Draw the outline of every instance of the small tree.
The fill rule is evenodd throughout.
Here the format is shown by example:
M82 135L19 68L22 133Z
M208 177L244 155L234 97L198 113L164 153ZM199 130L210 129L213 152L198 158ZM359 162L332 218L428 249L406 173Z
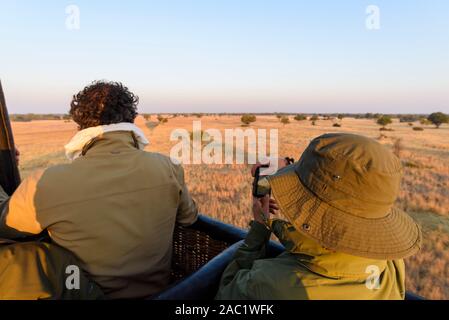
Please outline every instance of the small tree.
M336 117L341 121L344 119L344 115L342 114L340 114Z
M383 115L377 120L377 124L382 126L381 131L382 129L385 130L386 128L386 126L392 123L392 119L391 117L387 115Z
M429 115L428 119L431 123L435 125L437 129L443 124L445 123L449 123L449 116L441 112L436 112L438 113L433 113L430 115Z
M255 115L247 114L246 114L241 117L241 122L246 125L250 125L251 123L256 122L257 119Z
M163 115L158 115L157 119L161 125L162 124L169 122L168 121L168 119L162 116Z
M308 118L303 115L298 114L298 116L297 114L294 118L294 120L298 121L302 121L307 120L307 119Z
M309 120L313 122L315 122L319 120L319 117L317 115L313 115Z
M281 121L282 124L285 125L290 123L290 121L288 117L284 116L283 116L280 121Z

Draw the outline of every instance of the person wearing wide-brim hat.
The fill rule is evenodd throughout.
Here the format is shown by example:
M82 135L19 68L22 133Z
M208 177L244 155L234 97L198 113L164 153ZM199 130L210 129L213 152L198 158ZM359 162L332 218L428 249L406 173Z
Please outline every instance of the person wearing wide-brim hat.
M405 299L405 268L403 259L419 251L422 237L419 226L404 212L394 206L399 193L402 171L401 162L392 152L375 140L352 134L326 134L313 140L303 154L299 162L281 169L274 175L268 178L274 200L270 200L268 196L260 200L254 199L253 213L255 218L245 242L223 275L217 299ZM284 245L287 251L275 258L265 259L265 249L272 231ZM281 220L271 215L278 209L288 221Z

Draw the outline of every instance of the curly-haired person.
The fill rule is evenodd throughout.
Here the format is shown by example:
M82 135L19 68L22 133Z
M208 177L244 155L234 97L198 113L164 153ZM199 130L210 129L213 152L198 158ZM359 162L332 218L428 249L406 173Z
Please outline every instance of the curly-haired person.
M8 279L17 279L23 290L13 285L15 292L8 291L0 285L0 296L13 299L30 298L99 298L103 292L106 298L143 298L150 297L169 286L174 224L189 225L197 221L197 206L190 196L184 181L184 173L181 166L173 164L168 157L142 150L149 143L143 133L134 123L137 113L138 97L120 83L99 81L93 83L74 96L71 105L70 114L80 129L65 148L69 163L56 166L34 173L23 182L10 198L0 189L0 238L16 240L26 236L35 235L47 230L52 242L44 247L37 243L35 251L28 245L24 250L19 243L8 247L8 254L0 250L0 257L16 255L22 259L13 264L16 268L7 268L0 278L9 274ZM78 266L84 281L78 282L66 279L71 286L64 285L66 268L60 266L72 265L75 259L75 268L66 269L74 271ZM24 265L29 261L34 262L21 269L17 266Z

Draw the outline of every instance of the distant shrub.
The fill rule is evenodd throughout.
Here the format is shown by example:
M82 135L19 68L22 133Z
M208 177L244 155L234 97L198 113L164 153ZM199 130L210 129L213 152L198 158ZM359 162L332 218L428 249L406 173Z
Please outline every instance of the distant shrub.
M377 119L381 117L381 115L377 113L373 114L374 113L367 113L366 115L365 113L365 118L368 119Z
M288 117L284 116L283 116L280 121L281 121L282 124L285 125L290 123L290 121Z
M203 114L201 113L195 113L192 115L198 118L202 118L203 116Z
M431 113L433 114L429 115L428 120L438 128L443 124L448 123L449 123L449 116L441 112L436 112L438 113Z
M416 163L408 161L405 161L403 165L404 165L404 167L416 169L421 169L422 167L422 166Z
M297 114L294 118L294 120L298 121L302 121L307 120L307 117L303 115L298 114L298 116Z
M317 115L313 115L309 120L313 122L320 120L319 119L319 117Z
M333 126L334 127L338 127L338 128L342 127L342 125L338 123L334 123Z
M429 170L435 169L432 166L426 165L422 163L409 161L404 161L403 164L403 166L407 168L418 169L431 169Z
M340 120L343 120L344 119L344 115L342 114L340 114L336 117Z
M247 114L246 114L241 117L241 122L246 125L250 125L251 123L256 122L257 119L255 115Z
M410 122L407 124L411 127L415 124L412 123Z
M416 131L424 131L424 128L420 127L413 127L413 130Z
M146 127L152 130L153 129L157 127L160 123L159 122L155 122L149 121L147 122L146 123Z
M313 121L311 122L312 126L316 126L316 121Z
M401 123L410 122L412 123L417 121L419 120L419 116L417 115L401 115L400 117L399 115L399 120Z
M42 120L70 120L71 118L69 115L65 114L11 114L10 116L10 120L14 122L26 122Z
M18 122L31 122L32 120L31 118L27 117L24 115L11 115L10 117L11 121Z
M384 131L390 131L386 129L386 126L392 123L392 119L391 117L387 115L384 115L377 119L377 124L382 126L381 130Z
M168 121L168 119L162 116L163 115L158 115L157 119L161 125L162 124L169 122Z

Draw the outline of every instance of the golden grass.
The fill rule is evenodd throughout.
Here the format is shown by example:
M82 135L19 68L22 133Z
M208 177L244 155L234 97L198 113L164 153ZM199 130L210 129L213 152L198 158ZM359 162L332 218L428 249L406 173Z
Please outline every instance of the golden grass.
M250 127L256 129L268 129L275 128L279 130L280 155L298 158L311 140L324 133L333 132L346 132L360 134L377 139L382 143L391 147L400 139L399 148L395 148L405 166L403 182L398 205L410 213L422 224L424 233L424 248L419 254L407 260L408 269L407 284L409 289L428 298L437 299L449 299L449 153L449 128L445 126L438 130L428 126L421 132L415 131L406 123L395 122L390 126L394 131L381 133L373 120L357 119L343 119L341 128L335 128L332 121L319 120L315 127L308 121L294 121L291 116L291 124L282 125L275 116L258 116L257 121ZM199 204L201 211L221 220L245 228L251 218L251 179L248 165L189 165L185 167L187 181L192 194ZM12 123L16 142L21 151L21 172L24 177L33 170L66 161L64 157L63 146L76 131L76 124L61 121L38 121L29 123ZM201 118L179 116L149 130L142 117L136 122L145 132L151 143L147 150L167 154L176 142L170 142L170 134L174 128L184 128L192 132L192 120L202 120L202 131L212 127L221 130L241 128L240 116L205 116Z

